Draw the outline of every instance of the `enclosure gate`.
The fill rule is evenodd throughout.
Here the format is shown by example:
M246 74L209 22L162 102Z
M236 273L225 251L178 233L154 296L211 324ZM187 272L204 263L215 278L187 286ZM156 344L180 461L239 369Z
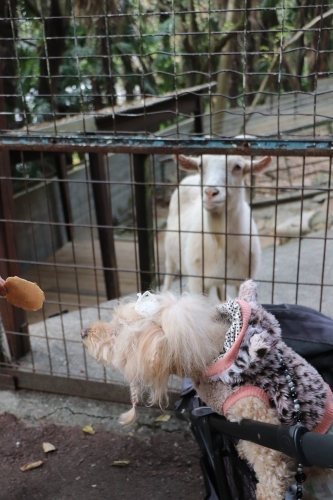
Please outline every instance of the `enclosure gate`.
M257 157L268 156L274 158L266 173L250 177L243 186L262 244L262 263L258 278L263 302L305 304L332 316L333 292L333 236L332 165L333 81L331 70L333 45L331 5L318 2L310 6L281 2L273 7L254 1L241 5L234 0L212 3L190 1L186 9L175 2L154 10L136 0L115 10L110 1L91 2L91 12L80 2L6 0L0 7L0 273L4 278L17 275L38 283L47 295L43 311L27 314L1 299L0 387L34 389L129 403L128 389L119 376L88 359L81 344L80 330L95 319L110 320L115 299L152 289L160 289L165 275L163 242L170 196L183 178L177 164L177 155L209 155ZM182 270L180 255L180 268L175 274L175 291L185 291L187 275ZM227 286L231 278L225 261L221 281ZM177 397L177 384L170 388L171 402ZM236 236L231 226L220 237Z

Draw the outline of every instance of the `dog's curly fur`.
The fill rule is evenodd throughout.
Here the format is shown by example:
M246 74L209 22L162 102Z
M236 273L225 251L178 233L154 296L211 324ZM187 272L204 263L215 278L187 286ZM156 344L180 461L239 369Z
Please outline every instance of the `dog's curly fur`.
M274 424L290 423L292 409L288 405L288 389L282 378L275 373L278 367L274 361L279 353L286 360L293 376L298 376L299 391L303 381L299 379L306 367L311 374L312 382L316 387L315 396L309 386L303 389L307 394L306 425L312 429L320 419L327 392L319 374L281 341L279 326L275 318L264 311L256 301L256 286L250 279L240 288L240 298L251 305L251 318L242 345L242 369L237 371L235 364L220 376L211 377L203 376L206 370L218 356L224 343L226 333L230 325L230 320L219 306L213 307L206 297L187 294L178 297L169 292L153 295L158 307L152 314L144 316L137 311L135 300L127 299L117 306L111 323L95 322L82 334L84 343L91 355L97 360L120 370L130 384L133 407L130 411L122 415L120 420L123 425L135 421L135 408L142 393L149 393L149 403L163 405L167 400L168 380L170 375L191 378L200 397L216 411L221 414L224 401L237 387L251 383L268 393L272 407L267 407L263 401L254 396L247 396L240 399L229 408L226 417L233 422L246 418ZM239 455L251 463L258 479L257 500L282 500L294 479L297 463L281 453L246 441L240 441L238 447ZM281 397L275 389L282 386ZM313 468L310 473L315 476L318 472ZM256 355L260 348L260 357ZM332 472L324 471L326 475Z
M130 383L133 406L133 410L121 416L121 423L128 424L135 420L135 406L138 402L140 393L148 393L150 403L162 405L167 402L168 381L171 374L181 377L191 375L198 378L207 365L207 361L215 358L218 354L221 341L229 325L206 298L198 295L185 295L178 297L169 292L154 295L159 305L159 310L154 316L142 317L135 309L136 301L130 298L125 300L115 308L112 323L95 322L90 326L84 343L91 355L100 362L119 369Z

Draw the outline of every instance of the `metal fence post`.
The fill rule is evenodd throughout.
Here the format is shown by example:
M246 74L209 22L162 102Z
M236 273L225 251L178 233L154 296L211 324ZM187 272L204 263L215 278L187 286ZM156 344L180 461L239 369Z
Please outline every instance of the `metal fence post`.
M3 222L0 222L0 273L3 278L20 274L17 252L17 244L14 224L10 222L14 217L14 203L13 188L11 176L10 153L6 150L0 151L0 175L3 179L0 183L0 218ZM13 359L18 359L30 351L30 345L26 315L24 310L14 307L1 298L0 303L0 311L9 346L10 352ZM2 68L0 64L0 130L6 130L7 125L5 111L2 72Z
M142 292L150 289L154 289L156 285L155 270L154 247L153 220L152 206L153 208L152 189L150 182L150 164L148 155L138 154L134 154L133 159L135 190L135 201L138 236L138 247L140 271L140 284Z
M10 168L9 151L2 151L0 154L0 175L3 179L0 184L0 217L2 221L0 224L0 271L1 275L4 279L10 276L20 275L17 252L16 237L14 224L10 222L13 218L14 210L14 202ZM11 355L13 359L18 359L30 351L30 346L26 314L23 310L13 306L2 299L0 302L0 310L4 327L6 334Z
M118 298L120 296L120 292L118 279L116 257L114 239L112 209L110 197L104 165L104 154L89 153L89 159L91 179L98 182L93 182L92 184L96 213L102 258L104 270L107 300Z

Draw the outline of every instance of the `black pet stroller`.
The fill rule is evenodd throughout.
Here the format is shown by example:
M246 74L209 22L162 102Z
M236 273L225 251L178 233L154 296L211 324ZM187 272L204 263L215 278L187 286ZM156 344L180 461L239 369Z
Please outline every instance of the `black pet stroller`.
M239 458L235 449L238 439L244 439L280 451L294 458L303 465L333 468L333 434L322 435L309 432L307 428L300 424L292 426L276 426L244 419L240 424L228 422L225 418L215 413L197 396L190 379L183 379L181 398L176 404L175 411L177 417L188 422L190 428L199 446L201 454L200 461L206 488L205 500L255 500L256 477L247 462ZM333 320L312 309L296 305L264 305L280 322L283 340L317 369L333 390ZM331 495L325 495L321 498L331 499ZM297 497L290 494L286 500Z

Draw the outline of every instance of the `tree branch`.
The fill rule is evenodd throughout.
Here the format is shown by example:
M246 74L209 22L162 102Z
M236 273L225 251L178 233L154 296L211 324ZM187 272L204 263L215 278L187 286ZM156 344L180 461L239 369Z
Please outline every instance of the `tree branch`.
M282 54L285 49L289 46L296 42L300 38L301 38L305 31L309 29L313 26L318 22L332 15L333 13L333 9L331 9L322 15L319 15L312 20L301 28L301 30L297 31L293 37L289 41L285 42L280 50L274 56L272 60L266 75L262 82L258 91L249 110L248 114L244 118L245 123L248 121L253 111L257 105L261 97L261 95L264 90L265 89L272 71L280 56L282 60ZM245 132L243 131L244 125L239 133Z
M244 23L244 16L241 16L240 20L238 21L230 31L230 32L224 35L219 39L215 42L213 49L213 53L216 53L221 52L224 47L228 41L232 39L236 34L237 36L237 32L239 29Z
M27 8L28 9L32 12L35 17L41 17L41 15L39 11L36 6L31 3L30 0L25 0L25 4Z

